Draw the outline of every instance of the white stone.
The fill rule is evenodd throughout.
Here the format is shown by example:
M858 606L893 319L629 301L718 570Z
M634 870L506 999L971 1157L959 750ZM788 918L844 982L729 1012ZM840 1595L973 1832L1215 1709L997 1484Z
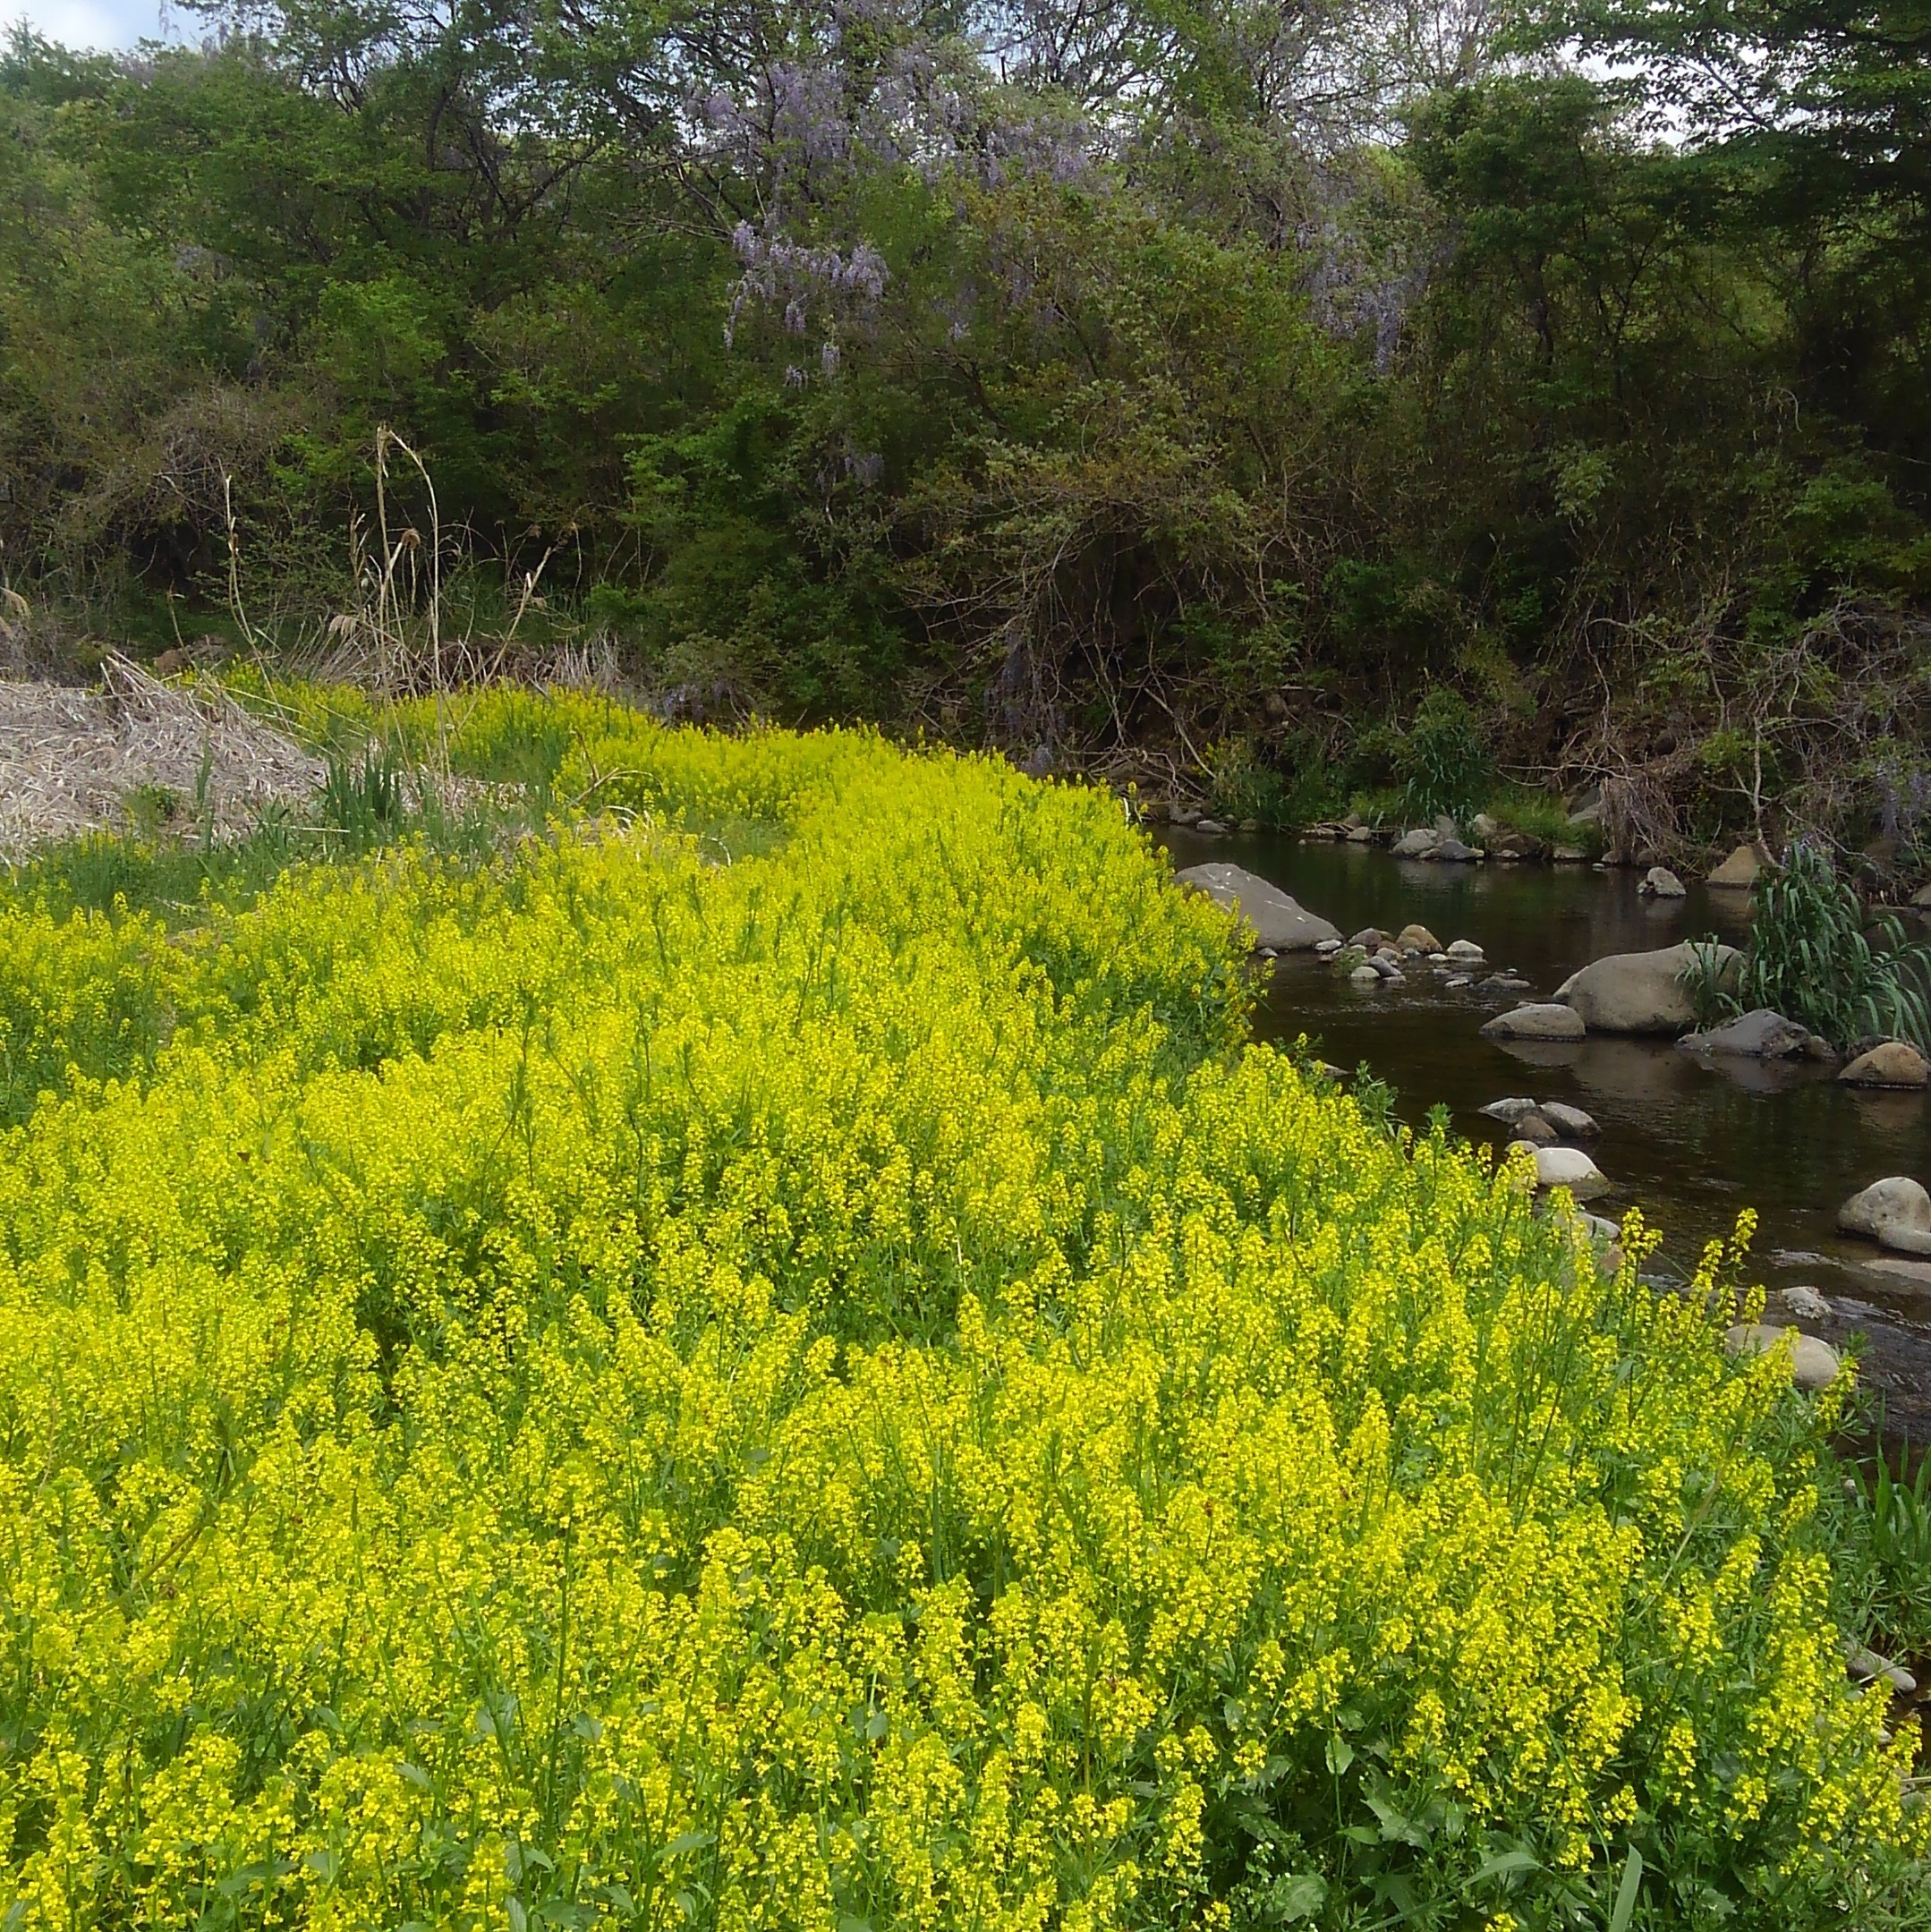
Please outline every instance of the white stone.
M1525 1148L1534 1155L1538 1187L1565 1187L1578 1203L1592 1199L1610 1191L1611 1184L1587 1154L1571 1147L1537 1145L1526 1140L1510 1143L1510 1153Z
M1931 1255L1931 1196L1920 1183L1908 1177L1890 1177L1871 1184L1846 1202L1838 1213L1838 1225L1846 1231L1866 1235L1894 1251L1916 1255Z
M1791 1354L1793 1383L1799 1389L1812 1392L1828 1386L1840 1371L1840 1358L1830 1344L1791 1328L1760 1323L1734 1325L1726 1332L1723 1342L1731 1354L1762 1354L1788 1342Z

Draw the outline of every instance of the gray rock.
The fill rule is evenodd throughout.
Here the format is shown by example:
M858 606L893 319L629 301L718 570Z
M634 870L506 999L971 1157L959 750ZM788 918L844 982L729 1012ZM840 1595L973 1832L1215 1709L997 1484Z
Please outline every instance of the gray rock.
M1258 943L1281 952L1311 949L1324 939L1340 939L1339 929L1330 922L1303 909L1294 898L1258 875L1227 863L1211 863L1190 867L1177 874L1179 881L1238 913L1254 930Z
M1793 1319L1816 1322L1828 1319L1832 1313L1828 1300L1812 1286L1796 1284L1779 1289L1779 1298Z
M1567 1139L1595 1137L1600 1130L1596 1122L1586 1111L1566 1103L1544 1101L1539 1103L1539 1111Z
M1365 844L1374 842L1378 835L1374 829L1367 826L1360 826L1350 829L1346 835L1347 842Z
M1822 1340L1790 1328L1763 1323L1738 1324L1725 1332L1724 1345L1734 1355L1760 1355L1788 1342L1791 1352L1793 1382L1799 1389L1813 1392L1827 1386L1837 1375L1841 1364L1836 1350Z
M1377 955L1368 962L1370 967L1382 979L1389 982L1401 982L1405 977L1398 961L1384 953Z
M1510 971L1489 975L1479 983L1482 991L1496 992L1526 991L1530 988L1531 982Z
M1460 963L1474 964L1481 962L1485 957L1484 950L1479 944L1465 939L1459 939L1450 942L1444 949L1449 958Z
M1919 889L1913 896L1910 903L1913 907L1923 909L1931 909L1931 884L1927 884Z
M1341 949L1343 942L1337 938L1319 940L1314 949L1324 957L1329 957Z
M1663 949L1607 956L1569 975L1554 996L1574 1006L1589 1031L1628 1034L1678 1034L1691 1026L1695 1017L1687 977L1697 956L1690 942L1686 941ZM1730 946L1714 948L1720 990L1732 984L1740 967L1740 954Z
M1371 926L1360 930L1347 941L1350 946L1361 948L1371 953L1388 942L1388 935L1377 927Z
M1441 943L1426 927L1417 923L1410 923L1403 928L1393 942L1402 952L1437 953L1443 951Z
M1852 1060L1836 1077L1842 1083L1861 1086L1922 1089L1931 1083L1931 1066L1915 1047L1902 1041L1887 1041Z
M1887 1285L1893 1282L1901 1282L1912 1289L1931 1290L1931 1261L1912 1261L1886 1257L1860 1261L1857 1265L1863 1271L1884 1277Z
M1584 849L1577 846L1559 845L1552 849L1550 855L1552 863L1558 864L1582 864L1589 863L1589 854Z
M1581 1041L1586 1032L1582 1018L1572 1007L1554 1003L1526 1004L1493 1017L1480 1029L1484 1036L1493 1039Z
M1204 834L1224 835L1229 829L1224 822L1210 818L1204 817L1196 821L1194 830Z
M1561 1140L1562 1136L1555 1126L1540 1111L1533 1110L1518 1118L1512 1126L1518 1141L1527 1142L1537 1147L1552 1146Z
M1199 807L1179 806L1171 809L1170 813L1170 822L1183 828L1191 828L1197 826L1204 815Z
M1680 898L1687 897L1687 889L1675 873L1664 866L1655 865L1649 869L1638 889L1642 895L1664 899Z
M1783 1060L1803 1056L1811 1036L1807 1028L1770 1009L1759 1008L1718 1027L1689 1034L1676 1043L1680 1049L1705 1054Z
M1838 1213L1838 1226L1847 1231L1865 1235L1896 1252L1931 1256L1931 1196L1918 1181L1907 1177L1890 1177L1871 1184L1846 1202Z
M1361 990L1378 990L1383 983L1382 976L1372 965L1364 965L1353 968L1348 976L1350 985Z
M1391 847L1392 855L1399 857L1421 858L1432 855L1442 842L1442 835L1432 828L1417 828L1405 833Z
M1611 1184L1587 1154L1573 1148L1535 1145L1523 1139L1510 1144L1510 1153L1525 1147L1534 1155L1538 1187L1566 1187L1574 1202L1582 1203L1609 1192Z
M1436 816L1433 822L1433 829L1440 839L1446 840L1459 839L1460 829L1454 818L1444 813Z
M1468 987L1473 984L1472 977L1466 974L1456 974L1446 978L1442 983L1445 989L1457 990Z
M1510 1125L1525 1115L1537 1111L1537 1102L1533 1099L1523 1097L1510 1097L1499 1100L1483 1107L1478 1111L1483 1116Z
M1468 846L1459 839L1443 838L1425 856L1442 863L1467 863L1479 860L1484 855L1479 849Z
M1911 1672L1854 1640L1846 1640L1846 1672L1858 1681L1867 1683L1881 1680L1900 1695L1912 1696L1918 1689L1917 1681Z
M1540 858L1547 848L1540 837L1517 829L1504 828L1480 840L1491 856L1503 860L1521 862Z

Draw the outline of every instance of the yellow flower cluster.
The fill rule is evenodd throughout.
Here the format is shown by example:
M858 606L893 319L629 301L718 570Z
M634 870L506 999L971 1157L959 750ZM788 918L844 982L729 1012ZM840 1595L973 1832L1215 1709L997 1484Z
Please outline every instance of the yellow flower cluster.
M1847 1690L1809 1521L1814 1429L1780 1357L1729 1364L1697 1300L1663 1297L1594 1267L1586 1238L1464 1150L1393 1139L1289 1056L1248 1044L1238 939L1216 908L1182 897L1110 799L857 736L679 733L594 701L498 696L456 721L458 756L538 728L568 740L559 793L590 814L478 872L408 853L355 870L312 869L193 935L5 914L9 1028L46 1066L78 1000L130 1029L124 1078L47 1078L0 1145L0 1905L8 1926L1049 1928L1293 1923L1433 1883L1511 1925L1500 1886L1585 1882L1641 1834L1653 1867L1725 1844L1731 1871L1775 1876L1917 1849L1880 1706ZM761 824L750 856L679 826Z

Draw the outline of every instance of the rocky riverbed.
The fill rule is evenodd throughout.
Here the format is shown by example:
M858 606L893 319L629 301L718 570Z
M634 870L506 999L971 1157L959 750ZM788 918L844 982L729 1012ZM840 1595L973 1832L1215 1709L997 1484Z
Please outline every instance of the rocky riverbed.
M1743 938L1747 897L1687 880L1680 894L1643 889L1643 872L1401 858L1357 842L1316 843L1164 830L1176 866L1242 867L1268 880L1288 901L1256 1021L1264 1035L1311 1038L1324 1060L1351 1069L1361 1063L1398 1090L1397 1112L1419 1127L1435 1104L1447 1106L1454 1130L1501 1147L1515 1139L1585 1159L1602 1179L1589 1212L1613 1221L1636 1204L1665 1239L1650 1269L1658 1286L1688 1278L1706 1240L1727 1237L1746 1205L1759 1215L1751 1273L1773 1292L1764 1321L1861 1354L1863 1382L1884 1407L1888 1430L1931 1441L1931 1256L1889 1247L1838 1225L1842 1204L1872 1183L1892 1177L1931 1180L1931 1098L1912 1087L1852 1085L1800 1035L1770 1038L1759 1019L1739 1038L1677 1042L1687 1011L1650 1032L1601 1032L1569 1020L1495 1026L1493 1022L1539 1006L1615 1020L1636 997L1668 997L1671 991L1587 969L1611 955L1657 953L1709 935L1729 943ZM1497 1101L1534 1101L1552 1138L1490 1111ZM1563 1109L1587 1116L1595 1135L1567 1131L1552 1119Z

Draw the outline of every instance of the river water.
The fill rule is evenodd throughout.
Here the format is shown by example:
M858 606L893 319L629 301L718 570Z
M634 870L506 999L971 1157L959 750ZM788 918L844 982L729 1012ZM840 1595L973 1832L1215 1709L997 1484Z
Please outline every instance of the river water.
M1382 849L1266 835L1204 837L1172 828L1161 833L1177 867L1212 859L1238 864L1273 881L1348 934L1371 924L1392 932L1418 921L1445 944L1465 937L1484 946L1491 971L1513 967L1534 991L1504 994L1447 989L1425 962L1412 962L1405 983L1362 993L1311 954L1280 957L1261 996L1255 1030L1263 1037L1310 1036L1323 1058L1351 1069L1363 1062L1397 1090L1397 1114L1418 1127L1436 1103L1447 1105L1456 1134L1502 1145L1510 1136L1477 1110L1508 1094L1569 1102L1589 1111L1603 1130L1589 1150L1616 1190L1591 1209L1614 1218L1636 1204L1665 1240L1651 1268L1658 1276L1686 1277L1709 1238L1727 1236L1746 1205L1759 1214L1750 1275L1772 1289L1805 1282L1832 1302L1832 1318L1806 1325L1836 1343L1863 1338L1863 1381L1882 1405L1886 1434L1931 1442L1931 1267L1836 1232L1837 1207L1875 1179L1903 1173L1931 1183L1931 1102L1925 1094L1847 1089L1818 1066L1702 1058L1664 1041L1597 1036L1577 1044L1488 1042L1478 1029L1493 1012L1552 992L1571 971L1605 954L1655 948L1709 933L1740 941L1748 921L1747 896L1691 886L1686 900L1643 899L1634 870L1397 861Z

